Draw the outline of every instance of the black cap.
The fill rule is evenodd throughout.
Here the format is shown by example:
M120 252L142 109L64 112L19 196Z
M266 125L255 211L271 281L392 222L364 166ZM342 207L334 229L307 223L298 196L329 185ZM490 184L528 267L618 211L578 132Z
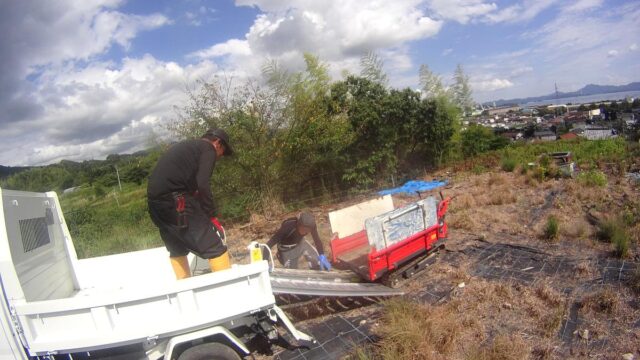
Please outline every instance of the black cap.
M311 229L316 227L315 219L313 215L307 212L303 212L299 214L298 219L298 224Z
M217 129L208 129L204 136L211 136L219 139L223 144L225 148L224 154L225 156L229 156L233 155L234 152L230 144L229 137L227 133L224 130L215 128Z

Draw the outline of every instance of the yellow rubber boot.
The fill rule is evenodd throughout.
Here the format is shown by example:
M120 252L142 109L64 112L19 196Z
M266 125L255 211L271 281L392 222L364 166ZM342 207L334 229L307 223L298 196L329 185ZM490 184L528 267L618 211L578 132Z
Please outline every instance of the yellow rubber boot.
M208 260L211 271L214 272L224 270L230 268L230 260L229 255L227 250L226 252L219 256L215 258L211 259Z
M170 261L176 277L178 280L190 277L191 275L189 264L187 256L181 256L179 257L170 257Z

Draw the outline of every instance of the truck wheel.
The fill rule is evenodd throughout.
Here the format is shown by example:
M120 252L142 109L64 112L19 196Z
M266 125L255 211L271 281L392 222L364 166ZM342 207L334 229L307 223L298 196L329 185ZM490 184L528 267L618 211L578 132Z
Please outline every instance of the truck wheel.
M205 343L190 348L184 351L178 358L178 360L241 360L240 356L233 349L226 345L219 343Z

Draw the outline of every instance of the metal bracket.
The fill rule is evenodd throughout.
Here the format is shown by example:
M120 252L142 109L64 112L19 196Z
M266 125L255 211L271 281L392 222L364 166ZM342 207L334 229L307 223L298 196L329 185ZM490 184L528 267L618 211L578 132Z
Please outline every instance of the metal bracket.
M313 343L311 344L316 344L317 342L314 338L296 329L294 325L291 322L286 315L278 306L274 305L273 308L279 318L294 338L298 341L307 341Z

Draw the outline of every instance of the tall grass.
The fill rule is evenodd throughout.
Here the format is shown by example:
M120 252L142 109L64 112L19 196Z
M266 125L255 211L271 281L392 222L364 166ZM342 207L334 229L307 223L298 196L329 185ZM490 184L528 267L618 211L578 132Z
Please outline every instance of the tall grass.
M501 161L501 167L503 171L509 172L513 172L518 162L514 159L509 157L503 157Z
M558 219L554 216L549 216L547 220L546 224L544 228L544 233L543 235L546 240L551 241L558 239L559 227Z
M609 219L604 221L599 224L596 236L600 241L612 243L613 249L614 254L620 258L624 258L628 256L631 239L627 230L626 225L622 218L618 219Z
M146 186L137 186L133 184L125 184L122 192L113 190L103 195L96 194L94 188L88 187L75 193L65 195L61 197L61 206L79 258L85 258L139 250L155 247L162 245L157 229L150 219L147 209L145 190Z
M502 157L512 159L518 163L524 164L537 161L540 156L549 153L570 151L574 161L580 164L592 163L599 160L604 161L620 161L629 155L627 148L627 144L624 139L616 138L617 139L597 140L588 140L580 139L567 141L563 140L529 144L531 143L517 143L498 151Z
M590 171L583 172L578 175L578 181L584 185L590 187L604 187L607 183L607 177L602 171L598 170L588 170Z

